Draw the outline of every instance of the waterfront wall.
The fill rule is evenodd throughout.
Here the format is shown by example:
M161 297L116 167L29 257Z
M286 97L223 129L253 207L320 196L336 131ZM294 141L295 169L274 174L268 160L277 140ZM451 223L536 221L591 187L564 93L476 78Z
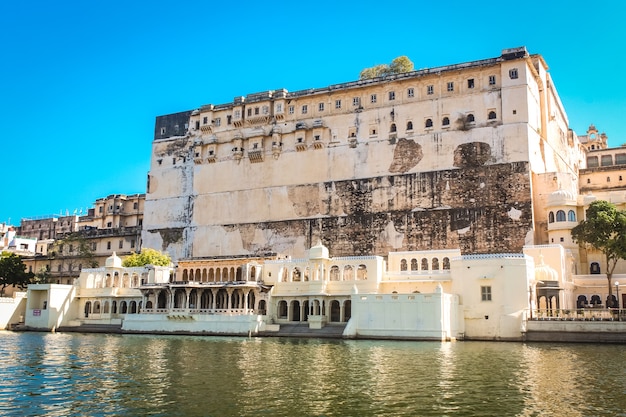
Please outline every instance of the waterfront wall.
M525 341L530 342L550 342L554 343L563 342L596 343L626 343L626 322L622 321L564 321L527 321L526 326Z
M0 297L0 329L6 329L10 327L10 325L23 322L26 305L26 292L15 292L12 297Z
M122 327L123 332L152 333L185 333L239 335L256 335L260 331L264 330L263 316L254 314L244 315L218 315L196 314L179 314L164 313L160 314L144 314L128 315L124 321Z
M438 340L444 341L456 339L463 331L457 326L458 308L458 296L443 293L440 286L438 292L427 294L356 294L352 296L353 315L344 332L344 337L367 338Z

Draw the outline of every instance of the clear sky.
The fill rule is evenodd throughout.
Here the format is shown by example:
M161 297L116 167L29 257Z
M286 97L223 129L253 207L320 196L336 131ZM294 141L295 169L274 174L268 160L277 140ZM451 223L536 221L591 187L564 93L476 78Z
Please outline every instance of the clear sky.
M503 48L526 46L529 52L543 54L575 133L584 134L590 123L609 136L610 147L626 143L626 52L625 2L619 1L516 1L512 2L422 1L267 1L62 1L4 1L0 3L0 135L3 180L0 187L0 221L19 225L20 218L86 210L96 199L112 194L144 193L156 116L232 101L235 96L281 88L293 91L356 80L362 68L387 63L397 56L407 55L418 69L497 57Z

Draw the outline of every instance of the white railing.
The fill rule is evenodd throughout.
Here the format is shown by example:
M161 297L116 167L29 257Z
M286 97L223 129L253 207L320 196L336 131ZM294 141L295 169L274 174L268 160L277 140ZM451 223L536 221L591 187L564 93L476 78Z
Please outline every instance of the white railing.
M582 309L536 310L531 311L528 317L529 320L540 321L618 321L626 321L626 309L587 308L580 308Z

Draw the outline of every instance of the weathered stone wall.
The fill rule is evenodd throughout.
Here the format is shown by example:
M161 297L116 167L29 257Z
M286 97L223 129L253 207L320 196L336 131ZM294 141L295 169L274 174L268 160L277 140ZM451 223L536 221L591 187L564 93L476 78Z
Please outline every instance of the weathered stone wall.
M306 250L320 238L334 256L384 255L391 251L460 248L463 253L520 252L523 246L528 232L532 230L530 187L527 163L512 163L452 170L398 175L348 181L338 181L319 184L287 187L286 193L294 197L295 210L302 218L274 221L202 226L194 225L192 257L246 254L261 254L274 251L296 257L304 256ZM268 201L257 201L261 206ZM195 211L204 209L196 206Z

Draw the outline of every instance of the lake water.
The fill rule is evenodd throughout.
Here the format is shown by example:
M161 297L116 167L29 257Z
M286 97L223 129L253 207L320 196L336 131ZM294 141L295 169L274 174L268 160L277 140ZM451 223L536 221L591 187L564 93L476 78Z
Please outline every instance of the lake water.
M567 345L478 342L423 342L248 338L0 332L0 416L390 416L626 416L626 347L618 345L571 344Z

